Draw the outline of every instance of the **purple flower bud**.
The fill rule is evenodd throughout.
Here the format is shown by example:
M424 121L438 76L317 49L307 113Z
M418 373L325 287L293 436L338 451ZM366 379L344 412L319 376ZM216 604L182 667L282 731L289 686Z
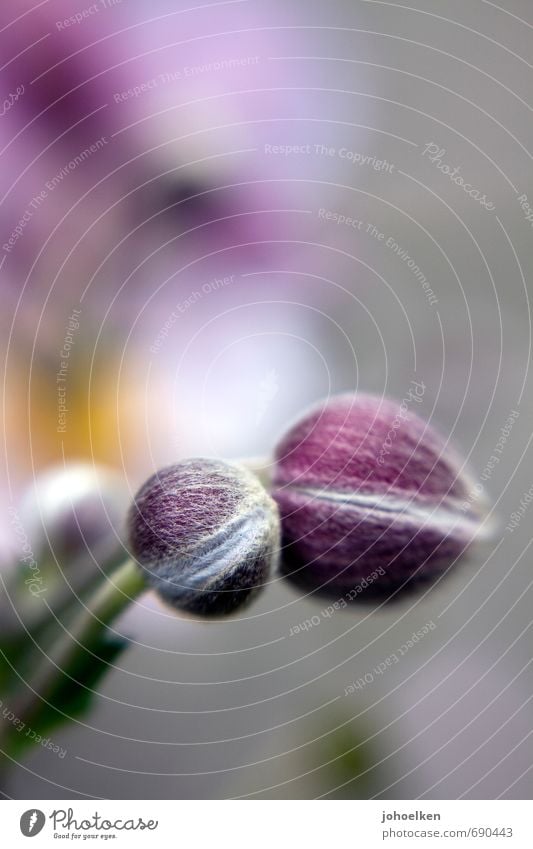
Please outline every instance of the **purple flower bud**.
M284 573L306 588L337 597L348 590L350 600L385 598L400 588L404 589L438 577L460 556L479 530L480 517L467 499L472 486L461 471L461 462L445 444L444 439L409 409L421 395L417 392L400 403L368 395L341 395L312 410L293 426L277 446L272 493L281 511Z
M166 601L189 612L206 615L230 613L250 598L264 583L279 549L279 519L276 505L254 475L245 468L221 461L201 458L186 460L156 473L142 486L130 510L129 527L131 548L140 565L146 569L148 580Z

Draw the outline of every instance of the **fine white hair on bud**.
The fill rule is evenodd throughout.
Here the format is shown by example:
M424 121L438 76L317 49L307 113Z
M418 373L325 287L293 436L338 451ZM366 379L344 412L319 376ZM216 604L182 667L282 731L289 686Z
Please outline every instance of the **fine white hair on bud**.
M459 561L472 542L482 534L483 510L480 502L470 503L471 483L462 461L439 433L404 403L366 394L345 394L328 399L303 415L287 432L277 446L273 480L273 496L279 505L283 534L283 572L292 581L321 594L336 596L351 592L353 600L386 599L395 594L433 582ZM424 384L415 384L414 401L422 396Z
M146 571L147 580L167 602L183 610L200 615L221 615L230 613L247 601L264 585L279 551L280 530L277 506L257 478L244 467L224 461L204 458L192 458L158 471L141 487L130 509L128 523L129 537L132 554Z

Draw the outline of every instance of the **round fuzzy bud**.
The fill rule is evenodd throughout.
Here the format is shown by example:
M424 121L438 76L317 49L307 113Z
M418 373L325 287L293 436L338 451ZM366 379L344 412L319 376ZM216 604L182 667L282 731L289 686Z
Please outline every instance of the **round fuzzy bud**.
M277 447L272 494L279 506L282 524L283 573L306 588L339 598L344 593L349 601L386 598L395 592L438 577L460 556L479 530L480 520L471 484L460 470L461 464L438 434L411 410L421 402L423 384L414 384L402 404L365 394L338 396L312 410L290 429Z
M156 473L141 488L130 510L129 531L132 552L147 573L147 579L166 601L177 607L196 614L215 615L230 613L250 598L264 583L279 549L279 518L276 505L254 475L243 467L216 460L200 458L186 460Z

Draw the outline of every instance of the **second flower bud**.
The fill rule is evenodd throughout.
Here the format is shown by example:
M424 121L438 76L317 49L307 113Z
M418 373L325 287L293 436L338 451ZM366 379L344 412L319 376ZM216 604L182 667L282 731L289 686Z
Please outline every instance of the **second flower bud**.
M280 531L277 507L257 478L243 467L218 460L199 458L180 462L153 475L138 492L129 514L129 535L132 553L146 573L146 579L166 601L179 608L196 614L215 615L230 613L252 597L266 581L279 549Z

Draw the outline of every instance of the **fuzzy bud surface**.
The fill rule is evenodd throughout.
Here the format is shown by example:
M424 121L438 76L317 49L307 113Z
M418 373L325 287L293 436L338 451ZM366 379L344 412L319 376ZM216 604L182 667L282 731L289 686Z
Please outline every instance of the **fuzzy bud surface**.
M129 533L132 552L147 573L147 579L165 600L178 608L200 615L215 615L231 613L259 590L266 580L279 549L279 518L276 505L256 477L244 467L217 460L197 458L184 461L156 473L141 488L129 513Z
M461 462L435 430L404 404L370 395L361 394L336 396L307 413L286 434L277 445L272 494L279 506L282 524L283 572L297 583L327 595L336 595L368 582L366 590L355 596L359 599L381 598L399 589L438 578L463 552L479 530L480 518L473 505L463 509L472 484L461 470ZM378 570L379 580L367 581Z

